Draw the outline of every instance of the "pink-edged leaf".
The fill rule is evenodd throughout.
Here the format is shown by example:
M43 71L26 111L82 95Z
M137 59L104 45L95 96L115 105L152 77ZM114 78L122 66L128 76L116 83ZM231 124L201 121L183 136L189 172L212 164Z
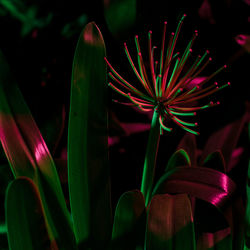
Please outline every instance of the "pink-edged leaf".
M232 248L232 240L230 230L231 232L230 228L226 228L213 233L207 232L209 233L203 233L199 238L197 242L197 250L205 250L209 249L214 250L231 250Z
M196 161L197 155L197 150L196 139L195 135L190 133L186 133L185 135L180 142L177 148L178 149L182 149L186 151L188 156L189 156L191 164L191 166L196 166L197 164L197 159Z
M218 150L220 150L224 158L227 172L229 171L228 167L232 154L232 153L236 146L241 133L243 128L245 124L249 119L249 114L246 112L240 119L228 125L216 132L209 138L200 158L200 164L198 165L202 165L202 163L207 156L212 153Z
M121 196L119 200L116 208L113 227L111 249L118 249L122 250L123 249L136 249L136 247L143 246L144 242L145 225L146 215L146 211L144 198L142 194L139 190L130 191L125 193Z
M191 166L191 162L189 157L186 151L182 149L179 149L172 155L168 162L165 170L166 172L170 171L175 168L187 165L187 166Z
M147 222L146 229L145 249L150 250L161 250L165 249L174 250L180 249L191 250L195 250L196 248L192 211L190 202L188 196L184 194L173 195L165 194L155 195L152 199L149 205Z
M159 193L171 193L169 194L185 193L201 199L206 201L212 204L218 208L222 209L232 197L235 189L235 185L233 181L226 175L218 171L211 169L203 167L185 167L178 167L171 171L166 173L158 182L154 190L153 195Z
M1 67L0 74L0 139L4 150L15 177L24 176L31 178L37 186L38 185L36 175L35 176L36 169L39 169L51 188L55 193L59 201L62 210L69 222L70 220L69 213L67 209L58 175L56 169L54 162L39 130L31 114L29 109L24 100L22 95L15 82L11 74L8 66L2 53L0 51L0 63ZM41 196L43 203L44 201L43 196Z

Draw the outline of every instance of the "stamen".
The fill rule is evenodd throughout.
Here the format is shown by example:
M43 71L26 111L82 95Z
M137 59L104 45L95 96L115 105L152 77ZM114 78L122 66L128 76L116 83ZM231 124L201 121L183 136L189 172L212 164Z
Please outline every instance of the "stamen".
M152 98L149 98L140 91L127 82L123 77L122 78L120 74L119 76L119 73L115 71L115 70L106 58L106 57L104 58L106 62L111 70L115 75L118 79L117 79L116 80L120 85L122 81L123 85L124 84L126 85L135 92L142 97L146 99L152 100L150 99ZM118 80L119 79L121 82L119 82Z
M127 47L126 43L124 43L125 50L127 57L134 72L139 80L142 84L144 87L144 82L137 70L131 57Z
M173 120L174 122L185 130L196 135L199 135L199 132L193 130L185 126L181 123L174 119Z
M161 53L160 58L160 73L158 74L162 75L163 67L163 58L164 52L165 42L166 28L167 22L164 22L164 26L163 30L162 41ZM161 86L161 81L160 84L160 96L162 96L162 92L163 90Z
M173 131L172 130L172 128L170 128L166 127L163 123L163 119L161 114L159 117L159 121L161 128L169 132Z
M148 36L148 40L149 56L150 67L152 78L153 84L155 91L156 89L156 79L154 67L154 49L157 47L153 47L152 49L152 31L149 31ZM155 92L155 97L156 95L156 90Z
M179 112L173 111L170 109L168 109L168 112L174 115L183 116L195 116L196 114L196 112Z

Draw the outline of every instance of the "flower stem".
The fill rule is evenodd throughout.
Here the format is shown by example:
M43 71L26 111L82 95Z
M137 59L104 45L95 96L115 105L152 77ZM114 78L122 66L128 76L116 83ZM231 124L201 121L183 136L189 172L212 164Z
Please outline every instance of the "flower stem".
M160 137L160 133L159 114L158 112L155 108L151 124L151 127L147 146L145 159L143 173L141 187L141 191L145 198L145 203L147 207L151 197L152 188L154 180L155 168L159 142Z

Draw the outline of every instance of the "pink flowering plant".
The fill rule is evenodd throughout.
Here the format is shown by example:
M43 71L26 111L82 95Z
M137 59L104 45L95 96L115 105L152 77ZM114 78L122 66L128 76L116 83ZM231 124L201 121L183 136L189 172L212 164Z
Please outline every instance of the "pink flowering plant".
M199 134L194 128L198 126L197 122L191 122L185 119L195 116L197 111L218 105L220 102L210 102L201 106L196 106L196 101L204 98L222 89L230 84L230 82L219 87L217 83L210 80L226 67L226 64L200 82L199 84L190 88L190 83L202 73L212 58L208 56L209 52L207 51L201 56L197 57L189 69L183 69L192 53L192 47L197 35L197 31L195 31L193 36L187 45L182 55L175 51L177 41L183 21L186 15L183 15L178 24L175 33L171 33L169 41L166 41L166 30L167 22L164 23L159 62L155 58L155 54L156 46L152 46L152 30L148 34L148 47L149 69L146 67L140 45L138 36L135 36L135 41L137 53L138 69L131 56L131 55L125 42L124 45L127 58L138 80L138 84L131 84L120 75L106 58L105 59L110 70L109 75L112 81L109 86L130 101L132 105L137 107L141 110L146 112L154 110L146 155L141 190L146 200L147 205L151 198L151 194L154 177L154 172L160 134L164 131L171 132L170 121L171 121L185 130L191 133L198 135Z
M137 64L130 53L126 44L124 44L127 58L137 78L135 83L130 83L118 73L107 58L104 40L100 30L94 22L87 24L81 33L77 44L73 64L68 128L67 161L62 164L53 158L10 71L4 56L0 52L0 140L14 176L14 181L10 182L6 192L5 213L8 242L12 250L77 249L91 249L95 250L112 249L144 249L151 250L172 249L178 250L211 249L211 247L224 246L219 249L240 249L245 244L242 230L236 230L238 225L247 224L240 229L246 229L246 245L249 245L249 215L237 222L229 216L235 213L231 205L226 216L223 210L231 199L236 187L234 182L227 174L226 167L243 127L245 116L240 122L233 124L215 136L234 146L221 152L216 150L220 143L209 143L201 162L197 163L194 134L198 135L197 124L193 119L198 111L218 105L220 103L208 101L200 106L197 102L226 87L229 83L220 86L211 79L227 66L223 66L204 79L198 85L192 86L192 81L197 78L211 61L208 51L194 59L188 68L187 65L193 54L192 47L197 35L196 31L182 54L174 52L185 14L178 23L175 33L171 33L167 42L167 23L164 24L159 56L159 61L155 60L158 49L152 44L152 31L148 35L148 63L143 59L144 55L139 42L139 36L135 37ZM141 182L141 190L126 191L119 199L114 214L111 208L111 181L109 164L107 95L108 85L127 100L126 105L134 106L145 112L153 111ZM178 149L167 162L166 170L157 181L154 176L160 136L173 130L174 124L189 132L183 139ZM218 213L226 220L227 226L204 235L194 224L195 209L199 199L213 205ZM59 176L59 170L67 172L68 199L62 188L62 181ZM108 74L110 81L107 85L107 67L110 71ZM249 203L246 199L246 210L249 211ZM242 203L237 204L237 208L243 208ZM250 192L247 188L247 197Z

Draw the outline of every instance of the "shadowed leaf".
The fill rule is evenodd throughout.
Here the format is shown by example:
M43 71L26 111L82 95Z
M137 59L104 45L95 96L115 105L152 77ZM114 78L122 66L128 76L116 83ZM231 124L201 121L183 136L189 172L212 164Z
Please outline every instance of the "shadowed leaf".
M39 250L50 249L50 242L47 230L40 199L38 191L34 183L28 178L24 177L20 177L10 183L7 190L5 207L6 211L6 218L8 234L8 240L10 249L15 250Z
M79 38L75 53L72 76L70 108L69 120L68 149L69 185L70 201L74 227L76 238L81 248L86 249L89 247L96 249L105 249L105 246L111 237L111 227L110 182L108 160L107 110L106 99L107 90L106 79L106 66L104 61L105 51L105 45L100 30L93 22L86 25Z
M143 246L144 242L145 224L145 203L143 195L140 191L134 190L136 191L130 191L125 193L121 196L116 208L113 227L112 240L112 245L111 249L121 249L119 250L126 249L136 249L137 245Z
M232 248L232 239L230 233L230 228L226 228L226 229L221 230L214 233L205 233L198 239L197 246L197 250L205 250L209 249L214 250L231 250Z
M149 206L147 222L145 249L150 250L160 250L167 249L172 250L180 249L191 250L195 250L196 248L194 228L193 222L192 211L190 203L188 196L184 194L174 195L163 194L161 195L156 195L153 197Z

